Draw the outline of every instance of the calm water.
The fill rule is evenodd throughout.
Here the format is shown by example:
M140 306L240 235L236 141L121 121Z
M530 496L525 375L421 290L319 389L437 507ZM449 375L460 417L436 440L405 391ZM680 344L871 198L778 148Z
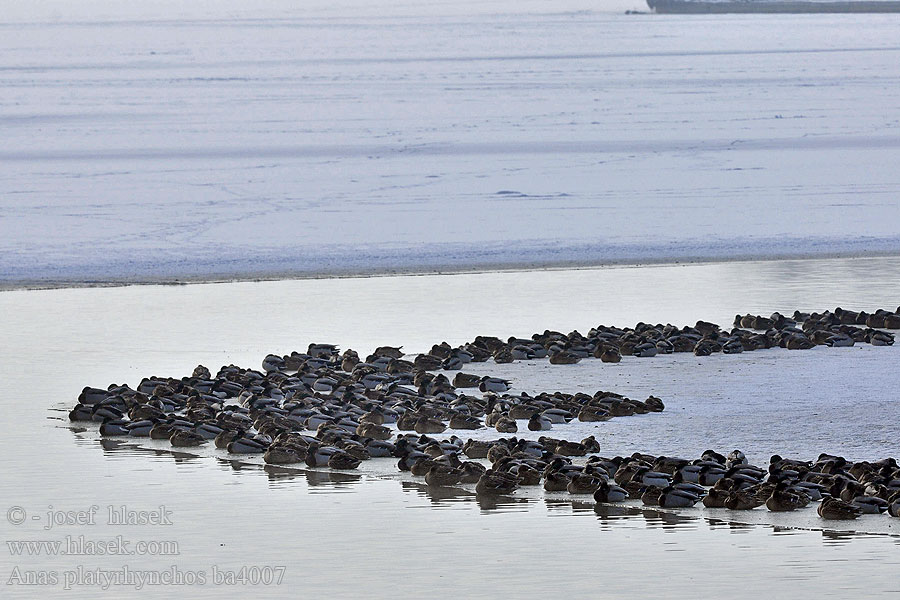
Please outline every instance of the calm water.
M900 258L879 258L308 281L9 292L0 294L4 339L0 360L0 399L5 413L3 509L17 508L0 521L7 547L0 551L0 570L5 580L56 571L58 584L42 587L5 586L4 598L63 592L66 575L77 597L93 596L99 589L89 578L97 569L166 572L186 580L204 575L206 585L146 586L141 593L222 597L213 576L240 575L240 566L266 567L243 572L247 577L274 575L267 568L284 566L283 585L238 586L236 593L278 597L297 593L409 597L443 590L467 597L546 597L551 590L569 595L667 597L683 592L749 597L758 591L746 587L748 572L764 579L773 596L830 597L900 593L900 520L874 517L823 531L820 519L805 513L779 519L761 510L737 517L722 510L659 511L633 506L603 508L562 495L527 490L493 503L479 502L468 489L432 491L383 462L369 461L359 474L333 474L297 469L265 469L258 460L233 461L213 449L173 454L165 445L100 441L93 430L70 429L64 412L84 385L137 384L143 375L185 375L197 364L256 366L268 351L284 353L324 340L366 352L384 342L420 352L441 339L456 345L478 334L523 335L547 328L584 331L599 323L630 325L639 320L683 324L702 318L728 324L735 313L803 309L896 307L900 300ZM821 451L842 452L855 459L898 455L897 348L861 347L796 353L776 350L706 359L678 356L625 360L615 367L588 360L569 368L536 363L503 367L520 389L612 389L636 396L652 391L667 401L666 413L610 421L594 432L607 452L678 452L688 456L710 446L723 450L741 446L758 463L775 450L806 459ZM118 534L130 545L151 541L149 550L177 550L177 556L16 555L9 543L19 540L110 540ZM116 526L108 523L108 506L148 511L164 506L170 525ZM95 524L63 525L43 530L49 508L84 512L97 505ZM118 594L134 593L134 581L110 587Z

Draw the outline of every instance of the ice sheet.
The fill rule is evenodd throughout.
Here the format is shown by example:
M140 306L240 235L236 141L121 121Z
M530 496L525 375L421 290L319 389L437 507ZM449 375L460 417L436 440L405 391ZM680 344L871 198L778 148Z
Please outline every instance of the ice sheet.
M0 284L328 274L785 256L859 255L900 252L900 177L897 165L900 131L898 16L888 15L698 16L624 15L641 2L506 2L397 4L378 0L339 3L142 3L138 6L80 3L15 3L0 24L0 129Z

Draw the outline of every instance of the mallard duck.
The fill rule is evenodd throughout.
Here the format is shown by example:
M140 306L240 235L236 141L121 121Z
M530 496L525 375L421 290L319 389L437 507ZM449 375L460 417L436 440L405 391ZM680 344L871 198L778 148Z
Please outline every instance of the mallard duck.
M864 496L855 496L850 503L860 509L863 514L880 514L886 512L889 506L888 502L882 498L862 495Z
M109 421L123 421L124 417L124 412L115 406L109 405L93 405L91 421L103 423ZM128 435L127 434L119 434L121 435Z
M545 474L544 484L543 486L545 491L552 492L556 492L567 491L569 481L569 477L563 472L554 471Z
M658 500L659 506L666 508L682 508L694 506L701 498L701 496L688 490L675 487L671 485L661 490Z
M779 482L776 486L766 503L767 508L771 511L776 512L783 512L796 510L805 507L809 502L809 498L802 494L790 490L785 482Z
M575 354L564 350L557 350L559 351L549 353L549 363L555 365L565 365L576 364L582 359Z
M507 380L495 377L485 376L482 378L478 388L482 392L491 392L502 393L508 391L512 384Z
M512 473L518 478L520 486L533 486L540 485L542 480L542 475L540 471L529 465L524 463L521 463L509 470Z
M623 488L613 483L607 481L601 480L596 491L594 493L594 498L596 502L611 503L615 503L622 502L629 497L628 492Z
M126 436L130 434L127 428L128 422L121 419L110 419L105 421L100 425L99 432L101 436Z
M392 435L392 430L384 426L369 422L361 422L356 429L356 434L363 437L370 438L374 440L385 441L391 439Z
M508 473L496 472L492 469L488 469L479 479L476 485L476 494L483 495L489 495L510 493L518 487L518 479L513 475Z
M494 442L469 439L464 445L462 451L467 457L475 459L482 458L487 458L490 448L496 444Z
M822 500L817 510L820 517L830 520L843 520L856 519L862 512L860 508L852 504L843 501L838 498L827 497Z
M466 373L459 371L454 377L452 383L455 388L477 388L482 380L481 376Z
M622 355L617 347L609 345L604 345L600 351L598 356L603 363L618 363L622 360Z
M477 483L480 478L487 470L485 466L479 463L469 461L465 461L458 467L461 471L460 483L467 484Z
M264 453L269 444L263 439L261 439L256 436L252 437L243 436L227 444L227 451L231 453L243 454Z
M304 456L300 454L296 448L284 445L273 445L268 448L264 454L264 461L268 464L292 464L304 461Z
M575 473L569 480L566 489L571 494L593 494L599 487L603 479L592 474L586 473Z
M530 417L527 425L529 430L534 431L544 431L552 429L552 421L547 417L539 413L535 412Z
M734 490L727 493L724 503L724 507L733 510L751 510L766 503L756 494L751 491L743 490Z
M724 508L727 500L731 492L727 490L719 489L714 487L707 491L706 497L705 495L702 501L704 506L708 508Z
M449 423L449 429L457 429L474 430L482 428L484 426L479 418L474 416L460 413L456 413L451 416Z
M217 448L226 449L229 444L245 435L245 430L239 430L225 429L215 437L215 444ZM151 431L151 438L154 437L153 431ZM169 432L169 436L171 436L171 429Z
M132 421L126 425L126 428L130 437L149 437L150 431L157 422L157 419L142 419L138 420Z
M329 468L340 470L349 470L356 469L362 463L359 459L344 451L339 450L331 455L328 459L327 464Z
M198 446L207 442L207 439L203 436L193 431L188 430L176 429L169 438L171 445L177 447L193 447Z
M414 429L418 434L441 433L447 429L443 422L437 419L422 416L417 419L415 423Z
M206 422L200 422L195 426L194 431L208 440L214 440L225 429L216 423Z
M462 470L448 465L438 464L433 464L425 474L425 481L428 486L452 486L460 483L463 474Z
M659 506L660 497L664 488L649 486L641 486L640 497L642 503L647 506Z
M631 480L639 481L642 485L661 488L667 487L672 483L672 479L668 474L656 471L651 471L649 467L642 466L637 468Z
M498 419L495 425L496 430L501 433L514 433L518 431L516 421L507 417L503 416Z
M612 418L612 416L608 410L604 408L595 406L585 406L579 410L577 417L579 421L586 422L595 422L606 421Z

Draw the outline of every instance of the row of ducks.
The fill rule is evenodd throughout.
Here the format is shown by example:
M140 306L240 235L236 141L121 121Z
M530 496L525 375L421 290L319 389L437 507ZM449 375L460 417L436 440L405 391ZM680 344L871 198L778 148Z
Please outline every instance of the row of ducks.
M383 442L392 436L391 423L399 430L427 434L441 433L447 429L477 429L491 426L504 433L516 433L522 420L529 430L544 431L573 420L602 422L611 418L663 411L664 403L654 395L641 402L607 390L589 394L542 393L537 395L504 393L511 385L508 380L487 376L469 379L460 371L452 381L442 373L431 373L398 358L399 348L381 347L364 362L354 362L351 373L343 370L346 360L336 360L337 348L326 344L311 344L305 354L294 353L288 357L267 356L262 371L225 365L214 377L206 367L198 366L190 376L179 379L152 377L143 379L136 389L114 383L106 389L85 387L70 414L71 421L100 421L102 435L127 435L137 437L171 438L174 445L183 446L216 438L223 430L251 432L271 441L281 433L336 429ZM477 385L482 392L481 396L464 394L461 390Z
M834 312L812 313L794 312L793 317L787 317L777 312L768 317L757 315L736 315L733 330L725 331L712 322L698 321L693 327L639 323L633 329L601 325L593 328L585 335L576 330L567 334L549 330L524 338L510 337L505 340L491 336L478 336L472 341L455 348L444 342L433 345L430 351L415 358L417 366L431 370L458 370L468 362L493 360L498 363L547 358L551 364L574 364L587 357L599 358L603 362L619 362L624 355L647 357L676 352L692 352L700 357L719 352L729 354L766 348L809 349L819 345L840 347L863 343L885 346L893 344L894 335L881 329L900 329L900 313L879 309L872 313L848 311L837 307Z
M117 389L116 398L132 398L129 422L110 417L111 403L95 402L90 419L101 421L100 434L168 439L174 447L191 447L214 441L216 446L237 454L263 454L266 463L280 465L304 463L313 468L354 469L371 457L394 457L399 469L424 478L428 485L445 486L474 483L478 494L504 494L526 485L542 485L546 491L567 491L573 494L592 494L597 502L618 502L637 497L645 504L667 508L687 507L702 502L705 506L744 510L764 505L771 511L796 510L820 499L819 514L825 519L851 519L865 512L885 512L900 517L900 470L895 460L851 463L840 457L822 454L816 461L805 462L773 456L767 469L750 465L743 453L736 451L726 457L709 450L695 460L642 454L609 458L599 456L600 447L594 436L575 442L543 436L533 442L513 437L488 441L462 440L454 435L442 441L428 436L399 433L394 440L391 429L373 422L321 422L310 436L293 420L263 411L236 406L224 407L215 420L194 421L186 415L171 415L165 419L146 418L154 411L154 404L136 402L142 391L128 395ZM583 464L575 464L571 458L589 456ZM87 388L85 401L97 392ZM489 469L478 459L488 459Z

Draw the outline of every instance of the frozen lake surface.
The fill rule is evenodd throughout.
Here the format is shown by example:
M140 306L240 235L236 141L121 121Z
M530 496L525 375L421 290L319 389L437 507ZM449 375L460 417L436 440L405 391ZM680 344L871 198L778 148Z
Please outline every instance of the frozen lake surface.
M625 16L625 9L647 9L639 0L539 2L323 2L209 3L185 5L174 0L110 6L105 3L17 3L0 18L0 119L5 141L0 160L0 285L328 274L785 256L859 255L900 252L897 154L900 140L898 15Z
M598 323L632 325L637 321L691 323L701 318L727 324L736 312L894 306L900 296L900 258L725 263L698 265L194 285L16 291L0 293L5 340L0 356L0 401L8 423L0 442L4 463L4 508L19 507L38 520L15 526L8 515L0 523L4 540L110 539L120 534L132 542L177 542L178 555L124 556L23 556L0 552L0 571L7 580L13 568L74 573L79 565L86 569L203 572L207 577L243 566L285 567L283 585L236 587L262 596L285 597L300 587L314 595L357 598L362 585L370 597L417 597L436 588L464 597L546 597L549 590L572 596L666 598L696 591L702 579L704 593L750 599L759 591L743 585L749 573L762 573L774 593L831 598L898 593L899 520L874 514L850 523L826 524L808 510L782 516L758 509L745 514L699 508L673 512L636 506L595 508L587 499L529 489L491 503L477 499L469 488L435 490L396 470L392 461L372 459L357 473L264 468L259 458L240 458L209 448L174 453L168 443L101 440L93 427L71 428L65 415L83 385L137 384L143 375L185 375L197 364L257 366L268 351L283 353L325 340L366 353L384 342L418 352L443 339L456 345L479 334L524 335L547 328L585 330ZM725 451L739 446L758 464L776 450L797 458L812 458L820 451L840 452L855 460L895 455L900 432L895 375L899 348L860 347L793 352L776 348L738 355L626 357L616 366L590 359L573 366L549 366L545 361L489 366L527 390L611 389L637 397L653 392L666 400L666 412L553 429L550 434L570 438L592 432L610 455L638 450L693 455L710 446ZM140 510L169 509L172 525L115 526L108 523L108 506ZM94 505L101 511L96 524L42 529L48 510L84 511ZM174 588L202 598L221 597L222 587L209 583L187 587L147 586L140 593L170 598ZM65 591L62 584L39 588L41 593L93 598L100 586L82 582ZM8 586L4 597L33 597L35 588ZM132 594L135 585L113 585L116 594Z

